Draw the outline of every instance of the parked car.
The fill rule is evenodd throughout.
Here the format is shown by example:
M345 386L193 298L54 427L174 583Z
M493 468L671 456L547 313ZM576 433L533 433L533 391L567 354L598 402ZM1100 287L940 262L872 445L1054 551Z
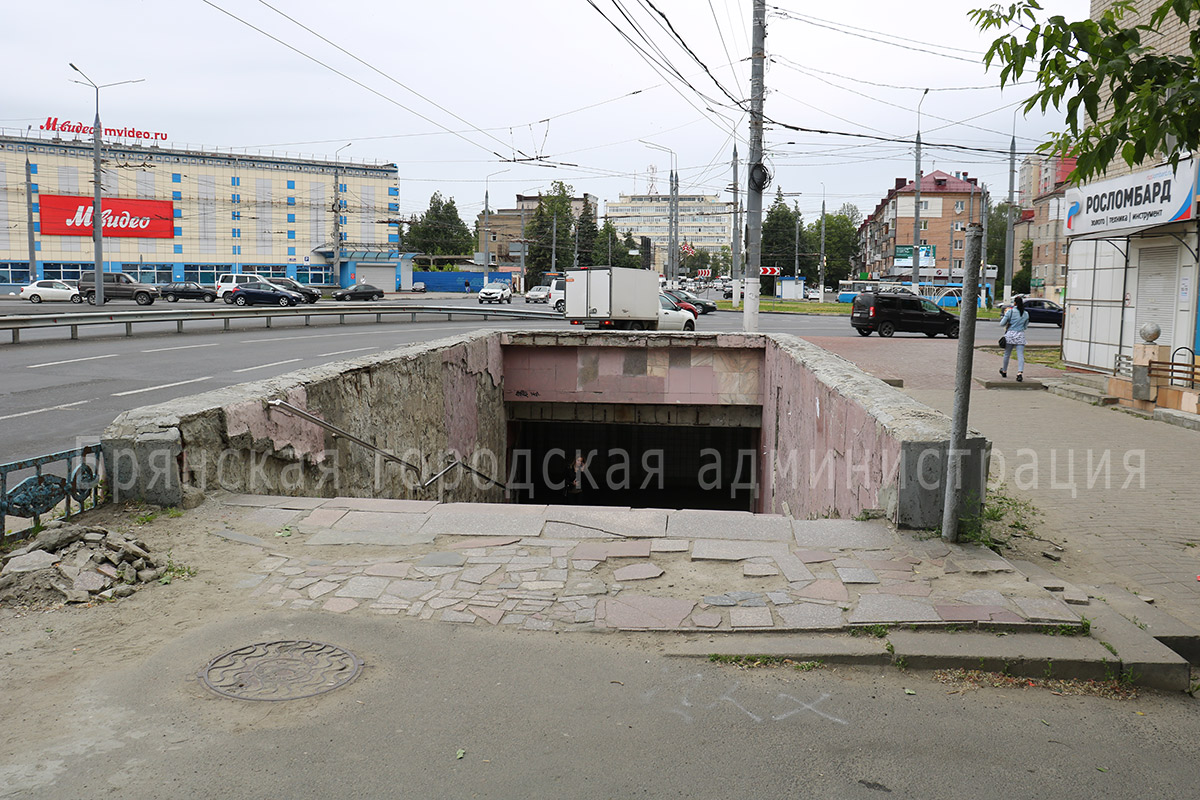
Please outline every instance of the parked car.
M854 298L851 315L851 324L860 335L868 336L876 330L881 337L890 337L896 332L918 332L930 337L943 334L950 338L957 338L959 334L959 318L947 312L929 300L915 296L908 291L880 292L861 292Z
M320 299L322 295L319 289L298 282L293 279L285 277L272 277L268 282L272 284L301 295L305 302L310 304L314 304Z
M414 293L426 293L427 291L426 284L423 282L413 282L411 290Z
M103 272L105 303L117 299L132 299L139 305L151 305L160 295L157 287L135 281L125 273ZM78 285L79 291L90 304L95 304L95 271L83 272Z
M259 276L249 273L226 273L218 276L215 288L216 294L218 298L222 298L236 286L259 281ZM225 302L232 302L229 299Z
M57 280L49 279L36 281L20 289L20 297L36 304L46 301L67 301L78 304L82 302L82 297L78 288Z
M805 296L808 301L812 301L821 302L823 299L823 292L818 288L812 288L806 290Z
M335 301L364 300L376 301L382 299L384 295L384 291L370 284L360 283L355 286L344 289L337 290L332 293L332 297Z
M526 292L523 299L527 303L548 303L550 295L550 287L546 285L534 286Z
M239 283L227 294L232 298L231 303L238 306L256 305L261 304L267 305L294 306L303 302L303 296L264 281L256 281L247 283Z
M1052 300L1037 298L1024 298L1024 306L1030 317L1030 323L1042 323L1056 325L1061 328L1064 320L1064 308Z
M206 302L214 302L217 296L215 290L206 288L193 281L165 283L158 288L163 298L169 302L176 302L180 299L191 300L202 300Z
M502 303L506 302L511 304L512 300L512 293L511 286L507 283L497 281L485 284L478 294L478 300L481 305L486 302L491 303Z
M677 290L665 290L665 293L674 299L681 302L687 303L697 309L700 314L705 314L717 311L718 307L714 301L698 297L690 291L681 289Z
M672 298L665 294L659 294L660 306L658 314L658 330L662 331L666 330L695 331L695 317L693 313L683 308Z

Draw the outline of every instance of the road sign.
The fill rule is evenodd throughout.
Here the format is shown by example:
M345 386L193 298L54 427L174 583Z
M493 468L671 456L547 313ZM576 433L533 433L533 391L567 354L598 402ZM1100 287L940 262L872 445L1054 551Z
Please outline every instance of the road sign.
M698 277L706 278L711 277L712 273L712 269L698 269L697 272Z
M760 266L760 275L765 276L780 276L780 268L771 266Z

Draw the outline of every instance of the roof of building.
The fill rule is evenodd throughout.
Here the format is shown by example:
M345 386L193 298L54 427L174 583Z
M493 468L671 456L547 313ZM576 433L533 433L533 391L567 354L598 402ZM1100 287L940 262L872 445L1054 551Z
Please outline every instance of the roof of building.
M978 190L977 179L966 177L966 173L962 173L962 177L952 175L940 170L936 170L930 173L922 175L920 188L922 192L937 192L970 193ZM914 191L914 181L909 180L901 185L901 179L897 179L897 184L892 193L904 193Z

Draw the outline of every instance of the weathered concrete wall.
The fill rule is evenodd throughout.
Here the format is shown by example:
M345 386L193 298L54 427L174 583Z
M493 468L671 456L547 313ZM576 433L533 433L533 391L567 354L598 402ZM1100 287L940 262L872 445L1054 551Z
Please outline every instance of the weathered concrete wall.
M763 511L786 512L798 518L853 517L865 509L883 509L891 520L908 528L938 527L942 522L944 461L950 436L950 418L918 402L838 356L792 335L772 335L765 354L767 397L763 407ZM964 479L965 496L974 500L971 510L977 511L984 498L989 450L988 440L973 432L968 435Z
M372 496L480 501L502 500L503 491L456 470L426 490L419 483L447 466L447 452L451 450L502 482L506 424L501 393L502 377L499 341L495 334L481 333L437 341L291 373L269 380L236 386L122 413L104 433L110 484L119 497L136 497L168 506L181 503L185 484L204 490L222 488L239 492L304 496ZM318 426L267 405L268 400L281 399L419 467L420 474L377 459L367 448L334 436Z

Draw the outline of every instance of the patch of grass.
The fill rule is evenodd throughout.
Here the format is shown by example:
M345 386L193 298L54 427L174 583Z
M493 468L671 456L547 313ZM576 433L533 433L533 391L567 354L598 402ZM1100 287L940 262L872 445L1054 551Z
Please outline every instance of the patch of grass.
M820 668L823 664L819 661L798 661L794 659L782 656L758 655L742 655L710 654L708 659L710 662L744 669L789 666L798 671L810 671Z
M874 625L850 626L849 631L852 636L860 637L869 636L877 638L886 638L890 630L890 626L883 624L872 624Z
M1056 347L1027 347L1025 352L1026 362L1061 370L1065 370L1069 367L1062 361L1060 348ZM988 346L979 349L985 352L1003 356L1004 352L1003 348Z
M934 679L940 683L955 687L955 693L989 688L1004 689L1043 689L1058 695L1093 696L1124 700L1135 699L1138 695L1132 681L1122 676L1113 676L1104 680L1087 680L1019 677L980 670L950 669L933 671Z
M904 671L907 669L907 661L902 655L901 657L895 658L893 663L899 670Z
M1089 619L1085 617L1081 617L1081 622L1079 626L1065 624L1043 628L1041 632L1046 635L1055 636L1086 636L1090 634L1091 627L1091 623Z
M1043 513L1031 502L1008 494L1003 484L989 492L980 512L977 516L960 520L959 529L959 541L975 543L993 550L998 553L1011 546L1011 541L1014 537L1027 536L1034 538L1033 532Z
M1118 652L1114 646L1107 642L1099 639L1100 644L1106 648L1114 657L1119 657Z
M177 578L180 579L187 579L197 575L197 570L193 567L174 562L172 555L168 552L167 563L164 573L159 579L159 583L163 585L167 585Z
M184 512L180 509L176 507L172 506L165 509L164 513L166 517L174 519L175 518L179 518L183 516Z
M153 511L147 511L135 517L133 521L138 525L144 525L153 522L158 516L157 512Z

